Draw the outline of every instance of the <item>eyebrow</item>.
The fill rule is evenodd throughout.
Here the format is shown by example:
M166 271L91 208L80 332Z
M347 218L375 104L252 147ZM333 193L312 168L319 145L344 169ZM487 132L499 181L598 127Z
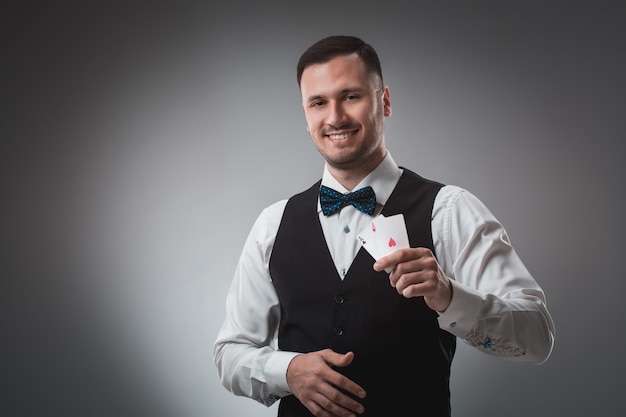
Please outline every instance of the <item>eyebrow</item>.
M343 89L339 91L339 95L344 95L348 93L354 92L361 93L365 91L366 89L362 87L349 87ZM307 102L310 102L318 100L323 99L326 97L322 95L312 95L307 98Z

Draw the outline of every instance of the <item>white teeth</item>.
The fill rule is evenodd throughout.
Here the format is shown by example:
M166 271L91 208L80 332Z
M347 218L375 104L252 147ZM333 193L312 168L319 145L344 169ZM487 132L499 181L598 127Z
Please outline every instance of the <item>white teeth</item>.
M344 134L338 135L329 135L330 138L334 140L340 140L348 138L351 135L348 133Z

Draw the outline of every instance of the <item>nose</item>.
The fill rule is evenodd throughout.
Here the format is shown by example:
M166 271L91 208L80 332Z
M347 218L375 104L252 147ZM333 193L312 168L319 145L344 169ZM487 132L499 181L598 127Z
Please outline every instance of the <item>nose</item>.
M332 126L337 128L341 126L346 123L347 119L347 115L344 108L340 102L332 102L329 106L329 111L327 119L327 123Z

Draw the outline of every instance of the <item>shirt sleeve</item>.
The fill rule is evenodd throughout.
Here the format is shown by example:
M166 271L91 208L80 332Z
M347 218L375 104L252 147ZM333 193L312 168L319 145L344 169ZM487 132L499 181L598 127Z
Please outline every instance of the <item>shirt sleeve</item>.
M524 265L512 246L503 226L479 199L466 190L453 186L445 186L438 194L433 211L433 240L439 262L446 275L451 278L453 293L450 307L438 317L441 328L455 335L474 347L488 354L531 363L543 363L550 355L554 341L554 323L546 307L546 299L543 291Z
M291 359L298 353L278 351L276 338L280 316L278 299L269 275L269 261L275 237L286 202L282 201L264 210L257 219L250 232L237 265L234 277L226 298L226 317L218 333L214 346L214 359L222 384L230 391L236 395L252 398L269 407L280 398L289 394L286 378L286 371Z

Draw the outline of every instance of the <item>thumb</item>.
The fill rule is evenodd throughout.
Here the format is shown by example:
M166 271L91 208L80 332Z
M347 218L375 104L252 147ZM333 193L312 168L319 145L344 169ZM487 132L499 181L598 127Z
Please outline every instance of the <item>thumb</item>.
M350 351L344 354L337 353L331 350L326 350L323 354L324 359L330 364L334 366L341 367L345 367L349 365L353 361L354 357L354 352Z

